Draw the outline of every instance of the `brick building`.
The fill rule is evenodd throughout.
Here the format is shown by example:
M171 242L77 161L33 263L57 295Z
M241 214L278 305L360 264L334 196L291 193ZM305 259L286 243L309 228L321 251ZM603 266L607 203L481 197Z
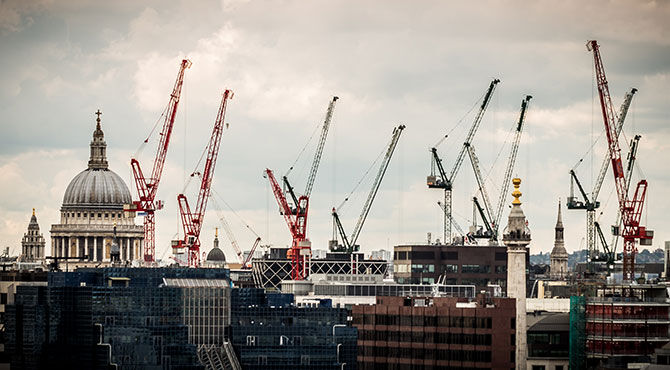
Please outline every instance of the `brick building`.
M486 368L507 369L514 368L515 356L515 316L516 312L514 299L500 298L485 298L480 294L475 300L446 297L409 298L397 297L377 297L376 305L357 305L352 308L353 321L359 332L358 341L358 365L360 369L429 369L446 368L457 369Z

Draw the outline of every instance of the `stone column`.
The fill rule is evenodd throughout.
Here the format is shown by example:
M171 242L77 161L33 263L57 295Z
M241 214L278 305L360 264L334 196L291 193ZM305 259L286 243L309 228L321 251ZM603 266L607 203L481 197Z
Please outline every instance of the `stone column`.
M135 259L134 250L134 238L129 238L129 261L131 261L131 262Z
M120 237L120 259L121 261L125 261L127 258L127 241L128 241L126 237L122 237L121 239Z

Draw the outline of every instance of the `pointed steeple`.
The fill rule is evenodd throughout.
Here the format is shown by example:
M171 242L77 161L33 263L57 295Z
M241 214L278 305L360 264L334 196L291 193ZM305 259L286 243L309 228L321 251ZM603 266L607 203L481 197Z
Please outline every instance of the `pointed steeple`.
M560 199L559 198L558 207L558 214L557 219L556 228L560 228L563 229L562 216Z
M96 115L97 115L96 122L96 128L93 134L93 139L90 144L90 159L88 163L88 168L93 170L97 170L101 169L106 170L108 169L108 164L106 156L106 143L104 139L104 134L101 128L101 122L100 115L102 114L98 108Z
M557 222L555 228L555 243L563 243L563 235L564 229L562 221L562 217L560 200L559 198L558 207L558 211Z
M213 248L217 248L218 250L219 246L218 232L218 228L215 228L215 236L213 244Z

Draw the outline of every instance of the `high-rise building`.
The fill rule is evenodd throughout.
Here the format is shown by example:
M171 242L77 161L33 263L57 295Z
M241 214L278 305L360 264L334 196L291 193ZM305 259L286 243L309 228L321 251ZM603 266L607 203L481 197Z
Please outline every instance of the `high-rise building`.
M480 295L475 299L443 297L378 297L375 305L357 305L352 307L353 324L359 329L358 342L358 365L361 370L390 369L472 369L476 368L509 369L514 366L515 356L515 304L513 299L503 298L488 298Z
M19 257L19 261L24 262L43 262L45 258L45 240L40 230L34 207L32 213L32 215L27 230L22 239L21 246L22 244L22 252Z
M564 229L561 214L561 206L559 201L557 221L555 228L555 238L554 247L551 252L550 257L550 278L560 280L566 278L568 273L568 254L564 246Z
M515 199L513 200L507 226L503 232L503 242L507 247L507 297L516 299L516 358L515 365L517 370L526 370L527 349L526 344L527 340L526 313L526 257L528 253L527 247L531 239L530 233L525 216L521 207L521 203L520 198L522 194L519 190L521 181L518 177L513 179L514 190L512 194Z
M55 257L79 257L82 261L90 261L89 266L98 265L102 262L111 262L111 249L114 237L114 226L116 225L121 261L130 262L141 258L141 248L144 234L143 226L134 224L134 214L124 212L124 204L131 204L131 194L124 181L116 173L109 169L106 153L107 147L101 125L100 112L98 110L95 128L90 146L90 156L87 168L72 179L64 194L60 222L51 226L52 249L50 254ZM78 265L88 265L84 262L79 262Z
M56 368L111 368L112 364L118 369L204 369L204 355L212 355L211 346L218 346L220 355L226 352L222 342L229 327L229 307L227 298L229 293L228 270L222 269L153 268L91 268L68 272L49 272L48 287L18 286L15 304L7 305L6 322L7 352L11 357L11 369L52 367ZM197 352L200 347L209 350L203 354Z

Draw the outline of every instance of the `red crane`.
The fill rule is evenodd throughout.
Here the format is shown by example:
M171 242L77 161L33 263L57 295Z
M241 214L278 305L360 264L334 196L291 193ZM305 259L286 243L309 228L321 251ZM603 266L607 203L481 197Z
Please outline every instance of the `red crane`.
M191 211L187 198L184 194L179 194L177 198L179 205L183 229L184 229L184 239L172 242L173 250L178 253L184 251L188 254L187 259L189 267L198 267L200 263L200 242L199 237L202 226L207 203L210 195L213 176L216 163L219 151L224 125L227 102L233 95L230 90L225 90L222 99L212 133L210 140L207 147L207 155L206 160L202 174L202 178L195 211Z
M291 259L292 263L292 269L291 276L293 280L303 280L308 276L307 265L311 256L311 243L307 240L306 235L307 216L309 207L309 200L318 170L329 128L332 118L336 101L340 98L334 96L331 100L328 107L322 128L320 139L315 154L304 194L299 197L296 195L288 180L287 176L283 176L283 181L295 205L294 209L290 206L282 189L270 169L266 169L267 176L269 180L276 199L279 204L280 210L286 221L293 238L291 249L287 252L287 257Z
M307 216L309 203L309 197L304 195L299 198L295 209L291 208L282 190L271 169L266 169L266 173L271 185L273 193L280 206L280 212L284 217L293 238L292 246L287 255L291 260L292 266L291 276L293 280L303 280L306 276L306 265L311 253L311 246L306 237Z
M623 255L623 280L627 282L634 280L634 265L636 249L635 240L640 239L642 243L648 243L653 236L653 232L640 225L640 221L647 188L647 182L644 178L638 182L633 198L629 200L627 182L622 162L616 127L616 118L600 53L598 44L596 40L587 41L587 49L593 52L600 103L608 145L608 152L612 167L623 227L621 234L624 240Z
M178 75L168 104L158 147L150 177L145 177L142 171L138 160L134 158L131 159L131 165L139 198L139 201L133 201L128 210L134 212L144 212L144 261L146 265L155 262L155 218L154 211L158 209L162 209L162 202L155 200L165 161L182 89L184 73L187 68L190 68L191 64L190 60L184 59L181 63ZM148 137L144 142L148 143Z

